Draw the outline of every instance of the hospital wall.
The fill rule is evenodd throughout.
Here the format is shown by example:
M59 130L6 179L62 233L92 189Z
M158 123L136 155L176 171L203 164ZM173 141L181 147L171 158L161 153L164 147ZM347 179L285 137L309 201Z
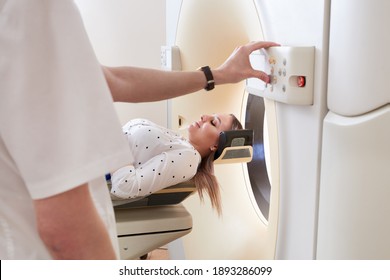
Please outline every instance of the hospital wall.
M103 65L112 66L118 66L129 65L138 67L153 68L160 68L160 47L165 44L166 38L166 5L165 1L146 0L141 1L135 0L74 0L79 8L90 40L98 59ZM149 119L163 126L167 126L167 101L159 101L161 102L141 103L136 104L126 103L114 103L122 125L131 119L140 117Z

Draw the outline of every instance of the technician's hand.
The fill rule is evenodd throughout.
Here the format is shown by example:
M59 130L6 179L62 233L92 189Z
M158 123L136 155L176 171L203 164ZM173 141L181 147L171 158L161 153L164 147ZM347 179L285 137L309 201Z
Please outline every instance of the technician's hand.
M250 63L249 56L253 51L261 49L275 46L279 46L279 44L272 42L268 42L258 41L256 42L251 42L245 45L236 48L226 61L220 66L212 71L216 85L221 84L230 83L234 83L239 82L245 79L254 77L262 80L267 83L269 82L269 76L264 72L253 69Z

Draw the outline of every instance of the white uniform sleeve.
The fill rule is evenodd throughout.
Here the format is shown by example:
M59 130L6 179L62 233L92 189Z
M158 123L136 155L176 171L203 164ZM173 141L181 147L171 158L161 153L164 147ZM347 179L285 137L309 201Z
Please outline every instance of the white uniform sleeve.
M162 189L191 179L196 173L198 166L200 157L196 150L189 149L179 149L166 152L152 158L138 167L136 168L131 165L123 167L112 174L111 179L112 184L111 195L120 199L125 199L143 197L149 195Z
M100 66L95 56L83 26L83 22L73 1L24 1L16 0L6 2L2 8L0 16L0 90L2 97L0 104L0 127L3 140L33 199L48 197L68 190L127 164L129 148L121 132L120 124L114 109L112 100Z

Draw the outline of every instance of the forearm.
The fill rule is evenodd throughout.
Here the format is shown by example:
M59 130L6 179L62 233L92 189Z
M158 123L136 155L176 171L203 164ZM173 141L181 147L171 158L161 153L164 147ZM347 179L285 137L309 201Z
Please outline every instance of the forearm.
M202 71L167 71L129 67L102 67L106 79L114 101L125 102L143 102L163 100L191 93L205 88L207 83L205 75ZM279 45L272 42L252 42L237 48L227 60L220 66L212 70L215 85L240 82L245 79L254 77L262 80L267 83L269 79L268 75L262 71L253 69L249 60L249 56L253 51Z
M153 69L149 69L130 67L102 67L113 98L117 102L142 102L157 101L172 98L194 92L203 89L206 84L206 79L202 71L188 71L184 72L176 71L165 71Z
M54 259L115 259L116 256L107 231L93 204L88 187L86 184L69 191L46 199L36 200L35 203L38 230L43 241Z

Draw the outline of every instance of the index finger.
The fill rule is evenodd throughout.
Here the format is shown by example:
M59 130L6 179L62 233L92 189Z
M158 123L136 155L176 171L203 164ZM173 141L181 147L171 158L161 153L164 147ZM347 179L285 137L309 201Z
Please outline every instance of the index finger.
M248 42L247 46L251 53L252 52L260 49L267 48L276 46L280 46L280 44L274 42L266 41L257 41L249 43Z

